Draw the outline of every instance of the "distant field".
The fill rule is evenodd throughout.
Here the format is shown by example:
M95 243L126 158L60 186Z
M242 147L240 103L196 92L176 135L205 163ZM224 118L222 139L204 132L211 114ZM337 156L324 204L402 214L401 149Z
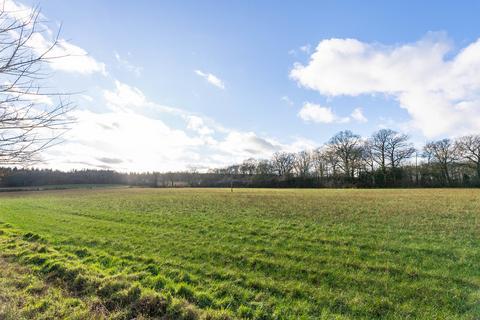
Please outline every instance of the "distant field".
M99 189L95 190L67 190L0 194L0 319L67 318L88 319L92 318L235 319L480 319L480 190L442 189L426 190L294 190L228 189Z

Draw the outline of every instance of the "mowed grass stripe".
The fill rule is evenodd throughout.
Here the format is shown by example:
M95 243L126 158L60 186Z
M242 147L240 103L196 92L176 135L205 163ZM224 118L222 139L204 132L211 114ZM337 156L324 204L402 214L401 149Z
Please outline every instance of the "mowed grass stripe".
M1 196L0 219L22 230L40 234L62 252L72 252L83 247L94 253L85 264L104 269L111 273L139 273L154 265L157 273L165 277L172 286L185 286L194 293L203 292L215 301L210 307L228 309L232 316L252 317L281 315L285 318L312 317L335 315L349 317L442 317L473 319L477 316L479 297L479 232L480 192L475 190L248 190L194 189L131 189L127 190L68 191L32 193L27 197ZM140 282L145 286L152 286L149 279L157 275L146 272ZM109 263L102 262L107 254L111 258Z

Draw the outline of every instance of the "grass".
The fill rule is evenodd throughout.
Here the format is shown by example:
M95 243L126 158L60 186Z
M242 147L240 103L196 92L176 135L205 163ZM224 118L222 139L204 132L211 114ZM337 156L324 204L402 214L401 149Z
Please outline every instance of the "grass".
M92 319L101 317L100 313L94 314L93 308L87 307L87 303L81 299L73 297L63 290L50 285L32 273L28 268L19 266L0 257L0 319L9 320L14 320L38 318L49 319L63 319L67 317L81 319Z
M80 319L96 318L238 319L480 319L480 190L469 189L377 190L308 190L238 189L231 193L229 189L99 189L95 190L70 190L0 194L0 254L11 268L24 270L53 290L45 299L58 295L59 310L73 309L69 316ZM45 311L39 310L34 317L45 318ZM85 313L78 313L78 304ZM22 290L24 300L29 298ZM19 314L26 311L19 307Z

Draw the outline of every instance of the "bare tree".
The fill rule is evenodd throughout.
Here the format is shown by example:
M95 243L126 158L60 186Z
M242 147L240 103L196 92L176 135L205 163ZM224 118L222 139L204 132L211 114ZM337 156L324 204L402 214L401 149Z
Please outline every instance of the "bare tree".
M297 153L296 152L294 159L294 168L297 175L298 176L303 178L308 176L312 167L312 158L311 154L307 151L301 151Z
M287 176L291 174L294 168L295 156L293 153L281 152L276 152L273 156L272 161L272 165L276 173L280 176Z
M374 153L373 155L374 150L372 144L371 139L367 139L369 140L365 141L362 150L362 160L365 172L369 172L370 174L371 181L374 186L375 183L375 171L376 163Z
M330 176L336 177L338 174L340 159L336 152L336 150L329 145L328 144L322 152L322 155L325 160L327 164L327 175L332 175Z
M408 135L402 134L390 129L381 129L373 134L366 145L369 150L369 155L371 156L371 160L377 164L382 173L385 185L387 182L387 168L390 167L393 171L400 166L403 161L409 158L414 154L415 150L412 144L408 142ZM396 173L392 172L394 178Z
M464 136L456 140L456 146L460 156L471 164L475 168L477 176L480 180L480 135L470 135Z
M387 151L389 138L391 134L392 130L383 129L374 133L368 141L367 146L370 155L372 160L378 165L382 173L384 180L384 184L386 184L387 174L387 163L388 149Z
M455 144L449 139L440 140L429 142L425 145L424 150L424 156L431 162L438 164L442 175L448 185L451 183L450 168L453 163L458 159L458 150Z
M251 158L244 160L240 166L240 173L244 175L253 175L255 172L257 164L257 162L255 159Z
M65 102L65 95L45 91L44 80L50 75L45 71L48 63L55 59L62 57L52 55L52 51L57 44L58 35L49 47L40 52L33 45L34 39L44 35L48 31L42 27L38 8L26 13L7 12L4 8L0 8L0 74L3 78L0 87L0 164L23 164L38 160L39 152L57 143L66 126L72 120L67 117L67 112L71 109L71 105Z
M346 176L351 178L355 178L355 169L357 169L357 166L361 160L362 152L362 140L359 135L353 134L351 131L347 130L338 133L330 139L329 143L329 147L338 158L339 162L338 164L341 168Z
M270 160L263 159L258 161L257 164L255 171L255 174L263 176L267 176L273 174L274 172L274 170L272 164Z
M401 165L403 161L412 157L416 150L413 146L414 145L407 140L409 139L408 135L399 133L395 131L393 131L388 141L387 148L388 154L389 164L392 170L393 170Z
M241 165L236 164L232 165L231 165L226 168L225 167L227 174L232 175L236 175L240 174L240 169Z
M317 178L321 180L327 176L328 174L328 160L326 156L325 155L325 151L320 148L314 150L311 155L312 166L315 174Z

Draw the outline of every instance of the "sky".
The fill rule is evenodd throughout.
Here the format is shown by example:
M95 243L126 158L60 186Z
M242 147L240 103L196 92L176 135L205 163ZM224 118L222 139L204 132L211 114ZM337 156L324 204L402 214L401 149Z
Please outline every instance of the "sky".
M76 106L72 114L77 119L63 138L64 142L44 152L44 166L65 170L88 168L136 171L203 170L235 163L248 158L266 158L279 151L293 152L313 149L325 143L339 130L350 130L365 137L382 128L389 128L409 134L413 142L419 146L426 141L480 132L480 3L476 1L127 1L64 0L22 1L4 0L9 8L29 10L32 6L40 6L48 32L33 45L44 48L61 26L59 52L70 55L49 65L53 72L48 84L62 92L76 92L70 97Z

